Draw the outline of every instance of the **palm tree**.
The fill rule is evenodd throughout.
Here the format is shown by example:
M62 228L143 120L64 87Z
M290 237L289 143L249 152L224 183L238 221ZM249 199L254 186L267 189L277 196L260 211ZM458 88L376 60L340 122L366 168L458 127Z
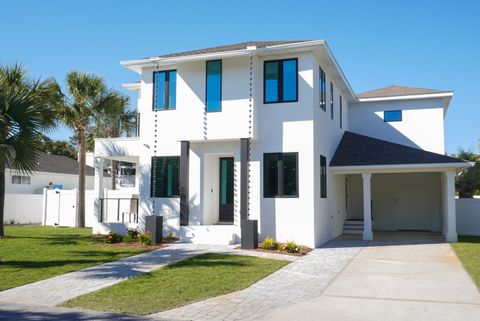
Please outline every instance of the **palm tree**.
M102 137L106 138L109 137L120 137L122 133L128 136L131 136L137 125L137 116L136 112L129 109L129 96L119 94L113 103L105 113L101 115L99 119L97 119L96 124L97 124L91 134L93 138ZM111 162L111 169L112 189L115 189L116 185L117 167L117 161L113 160Z
M43 131L54 126L52 109L50 104L52 97L51 92L53 81L47 80L42 82L29 79L25 70L21 65L17 64L12 66L0 66L0 237L4 236L4 230L3 226L4 216L5 186L5 171L7 167L28 174L35 170L36 163L40 148L39 137Z
M118 98L118 94L114 91L108 90L102 78L96 75L76 71L72 71L67 74L66 80L67 86L67 94L63 93L57 84L57 106L58 115L63 123L75 131L75 135L78 141L79 181L78 187L79 193L77 201L77 214L76 227L85 227L85 172L86 150L86 136L88 128L107 110L109 106L112 106Z

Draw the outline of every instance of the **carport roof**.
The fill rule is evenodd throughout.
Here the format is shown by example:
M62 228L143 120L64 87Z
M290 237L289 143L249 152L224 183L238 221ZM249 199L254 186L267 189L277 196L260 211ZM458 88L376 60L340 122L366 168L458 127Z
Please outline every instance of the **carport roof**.
M461 167L469 166L467 162L456 158L422 150L415 148L378 139L346 131L345 132L337 148L333 158L330 164L331 167L371 166L390 165L417 165L419 164L426 165L430 164L435 165L447 164L451 165L457 163Z

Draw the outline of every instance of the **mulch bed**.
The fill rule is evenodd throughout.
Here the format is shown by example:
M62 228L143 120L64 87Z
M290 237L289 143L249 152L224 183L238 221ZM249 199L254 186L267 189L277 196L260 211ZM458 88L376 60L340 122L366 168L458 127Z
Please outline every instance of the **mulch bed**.
M299 256L303 256L312 251L312 249L308 247L304 246L299 246L300 250L300 252L298 253L289 253L285 250L282 249L278 250L267 250L262 248L262 243L258 243L258 248L253 250L254 251L269 253L282 254L282 255ZM281 243L279 243L281 248L283 248L283 244ZM240 249L240 247L237 247L237 249Z
M168 247L168 244L171 243L175 242L179 240L179 238L174 237L172 238L163 238L163 242L162 244L154 245L148 245L150 246L143 245L137 241L129 243L122 242L118 243L114 243L108 244L110 243L105 243L104 245L116 247L129 248L143 248L151 250L154 250L163 248Z

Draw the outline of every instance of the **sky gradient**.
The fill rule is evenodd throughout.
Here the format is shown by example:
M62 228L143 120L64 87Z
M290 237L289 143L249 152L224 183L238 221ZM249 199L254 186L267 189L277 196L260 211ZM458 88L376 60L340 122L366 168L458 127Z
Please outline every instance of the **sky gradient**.
M480 85L480 1L383 1L253 1L249 0L237 1L115 1L111 0L81 1L0 1L0 64L22 62L34 78L54 76L62 85L69 69L97 73L105 78L108 85L129 94L120 84L139 79L138 75L120 66L118 61L179 51L253 40L326 39L355 92L361 92L393 84L455 91L445 122L445 139L447 153L455 153L461 147L477 152L480 135L480 104L477 97ZM71 132L61 127L49 134L54 139L67 139ZM135 97L131 103L136 106Z

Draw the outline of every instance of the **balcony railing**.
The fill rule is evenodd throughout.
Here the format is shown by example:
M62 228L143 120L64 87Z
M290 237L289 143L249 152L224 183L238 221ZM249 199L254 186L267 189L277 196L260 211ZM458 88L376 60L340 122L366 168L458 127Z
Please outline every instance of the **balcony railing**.
M138 218L139 198L101 198L100 201L101 201L100 222L111 222L134 223L138 223Z
M112 138L135 137L139 137L140 131L140 113L134 113L132 114L109 115L97 121L100 123L97 127L98 131L97 138Z

